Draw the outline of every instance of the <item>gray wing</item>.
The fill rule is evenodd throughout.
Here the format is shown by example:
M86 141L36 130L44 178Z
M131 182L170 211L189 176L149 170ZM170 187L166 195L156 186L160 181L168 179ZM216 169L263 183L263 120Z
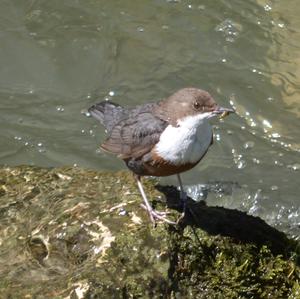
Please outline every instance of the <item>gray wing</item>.
M133 111L128 118L122 120L116 125L115 125L107 139L100 147L107 151L116 154L122 159L126 159L130 158L137 159L143 155L151 151L152 149L159 140L161 134L169 124L167 122L158 118L148 111L140 112L142 111Z
M119 105L110 101L103 101L101 102L96 104L90 107L88 110L94 118L98 120L106 129L108 133L110 133L113 127L123 118L127 116L128 116L128 112L126 109Z

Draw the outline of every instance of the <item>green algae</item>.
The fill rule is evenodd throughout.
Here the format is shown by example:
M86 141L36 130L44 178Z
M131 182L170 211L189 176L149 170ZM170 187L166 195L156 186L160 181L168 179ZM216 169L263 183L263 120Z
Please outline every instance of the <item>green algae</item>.
M178 293L185 298L287 298L298 279L299 272L295 272L294 263L283 259L280 255L274 256L266 246L259 248L251 244L240 244L232 243L230 239L218 236L212 237L200 230L195 230L201 241L200 247L189 228L182 233L178 234L178 236L172 244L175 248L172 253L176 255L177 264L175 268L173 278L178 287ZM177 270L180 264L180 271Z
M155 229L149 222L147 214L140 206L141 201L133 178L129 172L99 172L73 168L59 168L47 169L25 166L18 167L1 167L0 172L0 290L1 298L268 298L300 298L298 255L298 243L270 227L261 220L239 212L192 203L189 204L194 219L175 227L159 223ZM159 209L166 209L166 204L171 208L179 210L177 192L170 188L161 193L162 189L153 188L155 180L145 180L146 192ZM175 219L180 214L176 211L172 210L169 217Z

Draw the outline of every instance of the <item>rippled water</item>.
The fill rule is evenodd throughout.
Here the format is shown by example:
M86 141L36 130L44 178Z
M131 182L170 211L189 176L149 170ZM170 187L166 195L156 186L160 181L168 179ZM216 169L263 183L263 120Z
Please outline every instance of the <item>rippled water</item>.
M201 183L209 193L205 196L208 203L241 209L258 216L296 236L300 234L299 182L300 172L300 110L299 106L300 68L300 9L296 0L289 1L289 6L283 1L151 1L27 1L19 2L6 0L0 3L0 62L0 118L1 132L0 163L9 165L30 164L45 166L74 165L99 169L119 169L123 167L122 162L96 149L105 136L103 130L91 119L85 116L85 109L95 102L108 97L123 105L133 105L162 98L184 86L196 86L210 91L221 105L235 107L238 114L215 123L215 143L202 163L184 175L184 180L194 197L201 197ZM230 192L222 192L224 185ZM177 182L171 178L164 182Z

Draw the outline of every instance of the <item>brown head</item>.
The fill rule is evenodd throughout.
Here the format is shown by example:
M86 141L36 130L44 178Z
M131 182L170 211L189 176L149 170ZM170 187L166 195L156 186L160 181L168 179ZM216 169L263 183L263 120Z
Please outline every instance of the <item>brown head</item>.
M159 102L158 109L156 112L166 120L175 125L179 119L189 116L204 114L209 118L216 115L221 115L225 113L235 112L231 109L223 108L218 105L213 98L209 93L203 90L195 88L183 88L173 94L169 97Z

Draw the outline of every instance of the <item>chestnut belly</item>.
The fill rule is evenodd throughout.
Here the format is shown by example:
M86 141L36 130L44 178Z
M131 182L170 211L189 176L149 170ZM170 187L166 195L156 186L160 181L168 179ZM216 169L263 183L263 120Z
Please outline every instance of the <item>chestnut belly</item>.
M175 164L171 163L152 153L151 158L144 159L142 158L137 160L133 159L125 159L124 161L129 169L139 176L168 176L176 174L187 171L194 167L195 165L199 163L205 154L197 161L193 163Z
M156 176L168 176L176 174L187 171L194 167L199 161L195 162L197 163L189 163L180 165L176 165L167 163L159 163L155 164L149 163L143 163L143 167L144 173L143 175Z

